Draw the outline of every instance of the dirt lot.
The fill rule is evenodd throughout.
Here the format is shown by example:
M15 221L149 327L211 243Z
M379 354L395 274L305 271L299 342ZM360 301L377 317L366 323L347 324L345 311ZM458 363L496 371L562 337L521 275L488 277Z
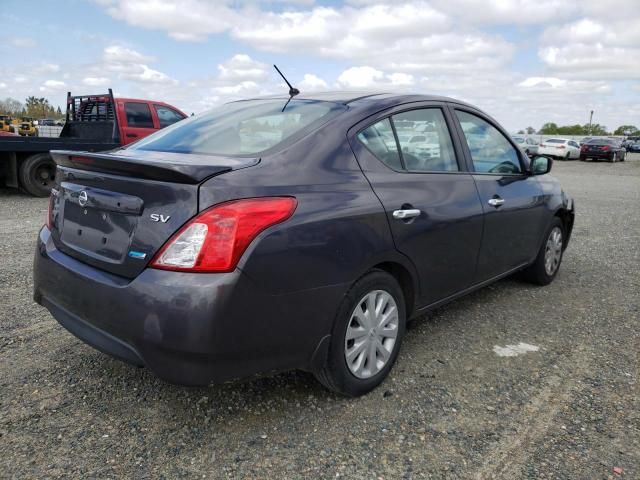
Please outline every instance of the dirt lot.
M297 373L210 388L189 389L165 384L143 369L133 368L97 352L70 335L31 299L31 266L36 234L46 214L46 200L30 198L11 190L0 191L0 478L114 477L143 478L385 478L640 478L640 394L638 386L640 335L640 154L620 163L555 162L554 171L578 205L573 238L555 283L543 289L510 278L454 303L415 323L408 333L397 365L381 388L360 399L344 399L325 392L309 374ZM540 349L512 357L496 355L493 348L524 342Z

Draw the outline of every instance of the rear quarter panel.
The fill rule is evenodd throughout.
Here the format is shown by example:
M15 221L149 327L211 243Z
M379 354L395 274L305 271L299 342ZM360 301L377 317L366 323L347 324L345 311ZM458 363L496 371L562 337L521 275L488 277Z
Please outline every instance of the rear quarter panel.
M380 262L396 261L411 269L408 260L395 250L384 210L361 171L346 139L346 131L335 125L323 128L276 155L262 159L259 165L214 177L202 186L200 192L200 209L231 199L267 196L295 196L299 204L292 218L263 232L250 246L239 263L239 268L271 293L275 294L342 284L347 288L370 268Z

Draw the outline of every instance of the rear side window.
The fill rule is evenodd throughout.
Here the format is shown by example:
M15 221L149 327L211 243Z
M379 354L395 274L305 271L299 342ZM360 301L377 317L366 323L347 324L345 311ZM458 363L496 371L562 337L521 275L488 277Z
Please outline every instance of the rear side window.
M397 131L402 157L407 170L419 172L436 172L459 171L450 135L441 108L424 108L401 113L391 116Z
M170 108L158 105L154 105L158 117L160 129L171 125L181 120L185 117L174 110Z
M567 141L560 139L548 139L550 140L546 140L545 143L552 143L563 144Z
M357 137L376 157L388 166L395 170L405 170L409 172L447 172L459 170L449 131L441 109L437 108L424 108L399 113L378 122L359 133Z
M346 108L338 103L293 98L289 103L286 99L252 100L228 103L206 113L185 119L155 133L137 142L129 148L134 149L186 153L220 155L254 155L277 146L286 140L299 137L317 127Z
M154 128L150 109L147 103L127 102L125 105L125 111L127 124L129 127L142 128Z
M519 155L513 146L499 130L483 119L467 112L456 110L456 114L459 120L467 142L471 155L475 171L481 173L514 174L522 172Z
M387 118L365 129L357 135L358 140L366 146L381 161L394 170L402 170L402 166L398 150L390 120Z

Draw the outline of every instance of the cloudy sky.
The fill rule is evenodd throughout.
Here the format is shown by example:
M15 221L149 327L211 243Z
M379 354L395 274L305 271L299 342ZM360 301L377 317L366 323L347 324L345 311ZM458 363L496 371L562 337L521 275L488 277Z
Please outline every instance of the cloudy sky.
M47 96L54 105L63 105L67 89L78 93L99 93L111 86L118 95L166 100L189 113L201 111L231 99L285 91L271 64L276 63L301 90L346 89L432 93L462 99L478 105L513 130L552 121L562 124L588 123L589 110L595 110L594 121L612 129L622 124L640 125L640 11L637 0L469 0L393 1L348 0L344 2L316 0L179 0L0 1L3 41L0 45L0 97Z

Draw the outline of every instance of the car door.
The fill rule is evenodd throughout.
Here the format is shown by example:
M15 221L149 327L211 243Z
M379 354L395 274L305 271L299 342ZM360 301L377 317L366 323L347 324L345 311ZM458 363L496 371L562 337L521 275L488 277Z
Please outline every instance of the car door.
M580 154L580 148L578 144L574 141L569 141L568 143L570 151L570 158L579 158Z
M122 143L127 144L143 138L152 133L158 128L154 124L154 122L148 102L125 101L123 105L124 119L122 123Z
M371 117L350 130L349 135L351 145L361 167L385 210L396 248L413 262L419 275L420 290L418 302L422 306L434 303L470 286L473 279L482 234L482 210L473 178L464 168L460 146L454 142L450 132L451 117L444 104L430 103L398 107ZM433 148L426 149L410 141L417 128L423 128L425 122L434 128L430 136Z
M457 123L457 131L461 138L465 140L464 148L466 157L478 190L484 214L484 225L482 243L477 267L476 282L481 282L495 277L530 262L536 255L539 245L545 208L541 186L535 177L527 172L528 162L511 141L506 133L493 120L474 110L455 106L453 110Z

